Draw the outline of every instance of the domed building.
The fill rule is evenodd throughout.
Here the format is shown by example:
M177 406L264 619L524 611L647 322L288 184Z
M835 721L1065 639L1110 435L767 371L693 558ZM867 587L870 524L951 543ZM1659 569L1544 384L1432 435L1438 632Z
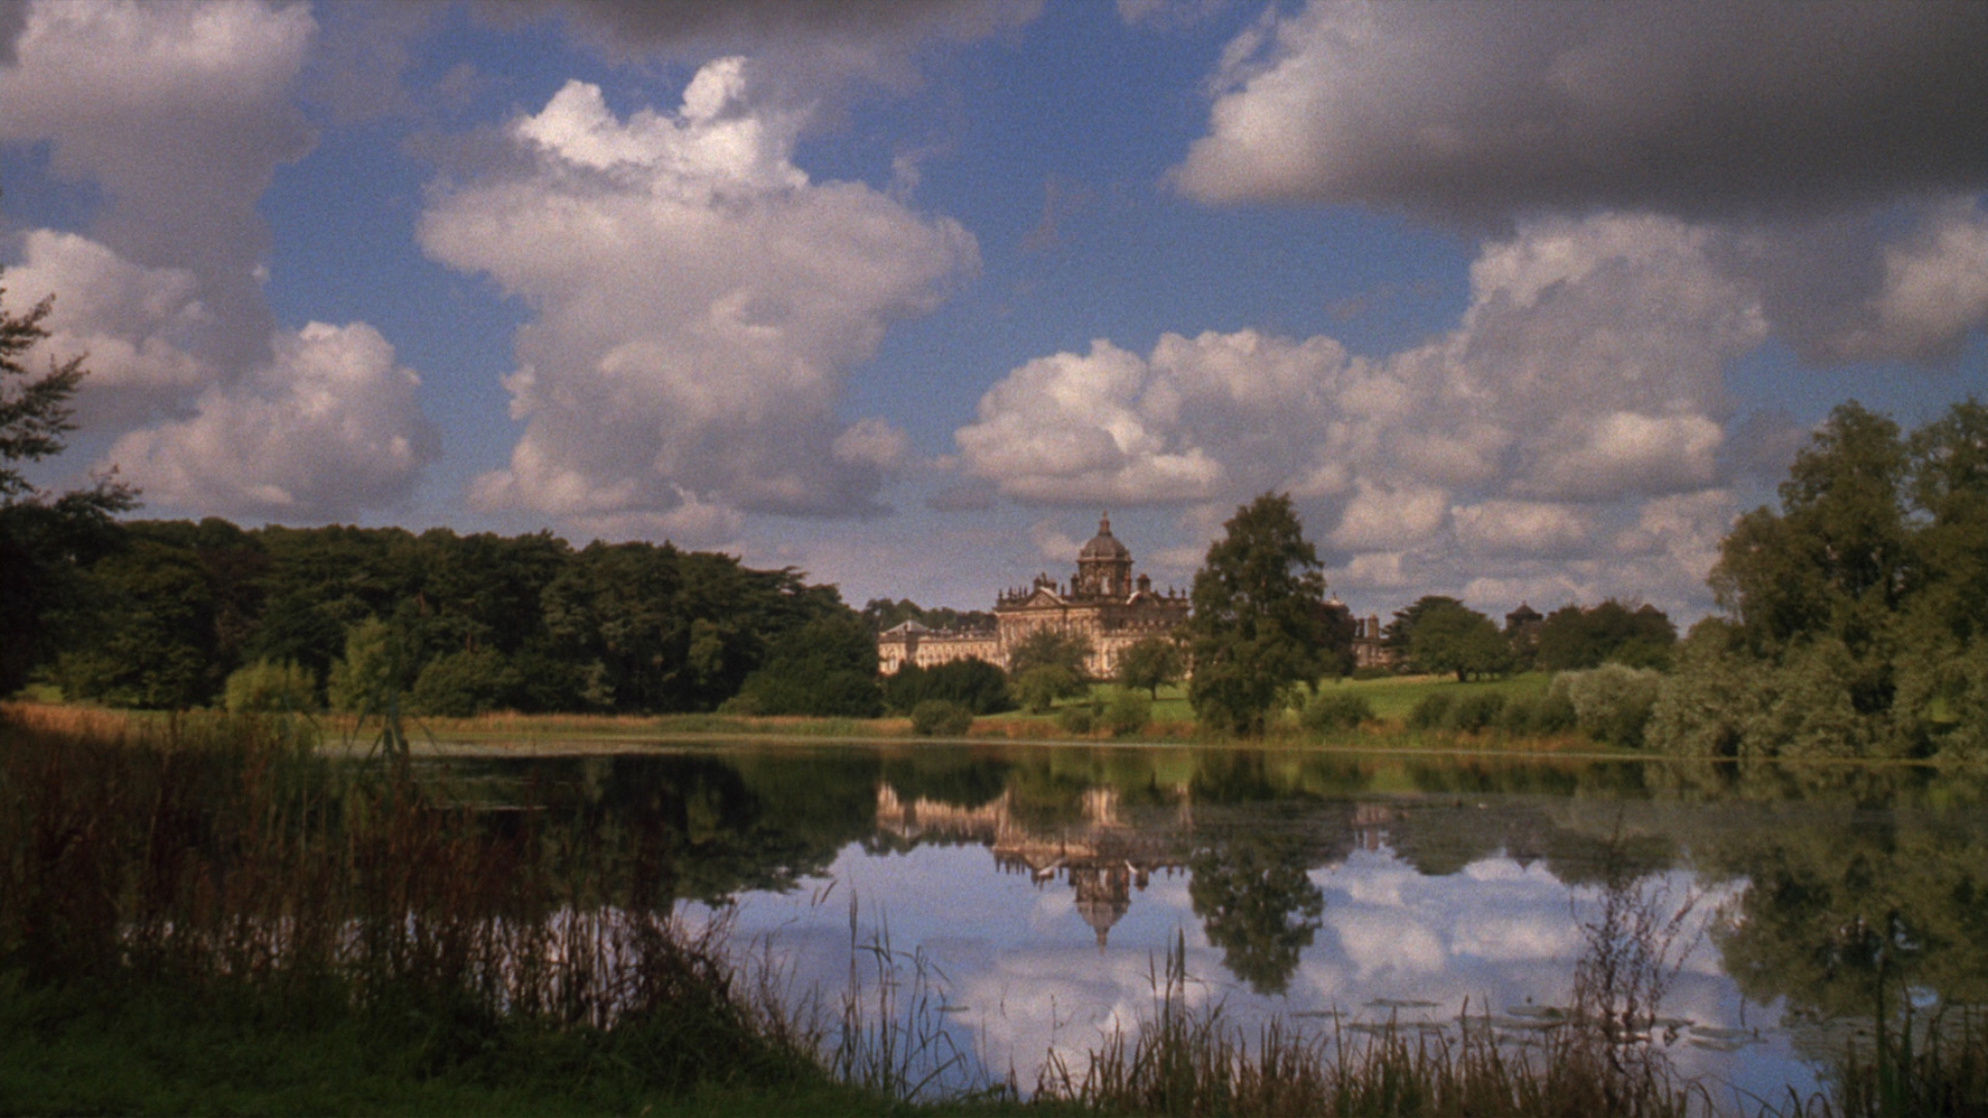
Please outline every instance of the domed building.
M908 662L925 667L974 656L1007 669L1010 650L1037 630L1048 628L1083 636L1092 648L1086 669L1095 679L1114 676L1121 652L1141 639L1168 634L1187 619L1190 599L1179 591L1155 592L1147 575L1134 576L1131 550L1112 533L1108 515L1102 516L1097 535L1079 549L1075 576L1065 585L1041 573L1028 588L1006 590L996 596L994 630L938 631L908 621L878 636L881 672L892 675Z

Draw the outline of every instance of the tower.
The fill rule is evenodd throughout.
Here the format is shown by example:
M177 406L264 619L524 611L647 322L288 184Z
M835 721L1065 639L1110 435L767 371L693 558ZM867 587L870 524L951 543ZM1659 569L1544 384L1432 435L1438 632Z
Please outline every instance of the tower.
M1133 562L1129 549L1112 535L1108 516L1106 512L1101 518L1098 534L1081 548L1078 558L1078 570L1071 588L1075 596L1102 597L1124 599L1131 595L1133 586L1131 573Z

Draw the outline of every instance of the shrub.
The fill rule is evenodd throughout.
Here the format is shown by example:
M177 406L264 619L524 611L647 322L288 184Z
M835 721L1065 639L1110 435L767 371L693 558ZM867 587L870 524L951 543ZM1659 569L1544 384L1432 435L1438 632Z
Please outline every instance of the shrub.
M1426 730L1441 728L1446 725L1455 696L1447 692L1435 692L1426 696L1416 704L1409 716L1408 725L1411 729Z
M1025 669L1015 676L1011 686L1014 696L1032 713L1045 713L1051 709L1058 698L1068 697L1084 693L1086 686L1079 675L1062 665L1044 664Z
M1104 725L1114 737L1123 737L1135 734L1144 729L1151 720L1152 706L1150 698L1138 691L1127 688L1115 691L1106 702L1101 717Z
M430 661L416 677L412 692L415 707L422 713L444 717L469 717L506 705L505 701L516 687L517 677L501 654L491 649L450 653Z
M1567 733L1575 728L1576 720L1572 702L1563 694L1548 693L1544 695L1509 697L1497 719L1497 727L1504 733L1515 736L1543 736Z
M1648 669L1637 669L1611 663L1595 669L1560 673L1555 678L1549 694L1564 697L1573 706L1576 728L1599 742L1640 748L1662 683L1661 673Z
M976 715L994 714L1014 709L1016 704L1010 693L1007 675L996 666L979 659L970 657L925 668L910 663L884 681L885 700L890 709L907 714L922 702L931 699L947 700L963 706Z
M918 703L910 713L913 734L925 737L956 737L966 735L974 720L973 712L959 703L943 699L928 699Z
M1459 732L1478 732L1496 725L1505 704L1505 696L1499 692L1479 692L1457 698L1451 705L1444 720L1445 728Z
M1375 717L1371 704L1365 695L1344 689L1331 688L1320 691L1311 698L1300 715L1300 723L1309 733L1322 734L1351 729Z
M1095 729L1098 720L1096 711L1089 703L1066 707L1058 716L1058 723L1061 728L1074 735L1088 735Z
M229 675L225 687L225 706L230 713L272 712L285 713L311 711L317 708L316 694L317 684L314 673L290 660L274 663L264 660L244 667Z

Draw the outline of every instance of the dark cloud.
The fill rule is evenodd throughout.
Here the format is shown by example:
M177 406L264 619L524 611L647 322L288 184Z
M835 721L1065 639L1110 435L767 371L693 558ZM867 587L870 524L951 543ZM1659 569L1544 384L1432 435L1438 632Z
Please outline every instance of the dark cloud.
M577 36L623 61L658 55L696 61L723 53L746 53L778 60L772 70L800 86L813 86L851 77L905 86L915 78L915 57L928 43L971 42L1030 21L1041 11L1041 0L839 0L750 0L720 4L705 0L523 0L517 3L484 5L476 10L487 20L513 25L556 16Z
M1910 195L1978 190L1988 178L1988 3L1749 3L1584 3L1539 8L1506 4L1313 5L1297 15L1266 21L1232 45L1220 75L1210 134L1196 143L1175 177L1185 192L1208 201L1308 201L1365 204L1471 221L1600 207L1651 209L1699 218L1812 213Z

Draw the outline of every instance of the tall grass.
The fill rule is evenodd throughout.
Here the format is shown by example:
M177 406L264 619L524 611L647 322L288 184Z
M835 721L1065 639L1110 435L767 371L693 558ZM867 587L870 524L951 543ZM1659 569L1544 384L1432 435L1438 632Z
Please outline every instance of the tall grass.
M369 765L338 764L318 757L311 723L272 716L190 716L127 722L84 713L35 713L0 725L0 983L81 1003L112 1004L142 996L245 1022L279 1021L289 1028L358 1028L416 1077L466 1068L475 1073L607 1077L640 1090L685 1091L703 1084L826 1084L819 1029L787 1012L728 960L723 924L694 933L679 924L653 863L605 856L588 834L559 829L527 811L492 820L447 803L414 777L403 751Z

